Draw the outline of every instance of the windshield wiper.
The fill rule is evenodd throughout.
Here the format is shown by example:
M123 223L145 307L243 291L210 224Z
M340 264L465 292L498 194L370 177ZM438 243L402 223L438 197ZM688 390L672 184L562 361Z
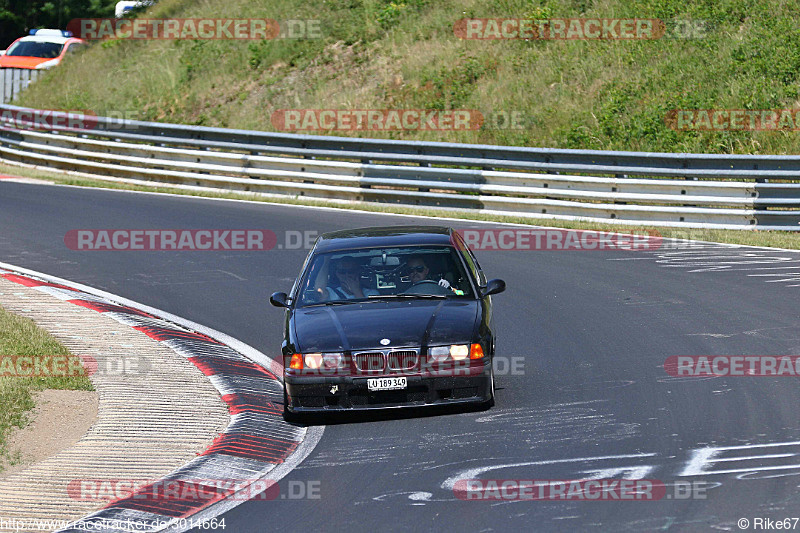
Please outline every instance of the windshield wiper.
M440 299L446 299L449 297L446 295L416 294L397 294L395 295L379 295L369 296L368 298L372 299L376 299L391 298L389 299L398 298L411 298L415 299L419 298Z
M362 299L354 299L352 300L337 300L304 305L303 307L327 306L342 305L346 305L360 303L362 303L366 300Z

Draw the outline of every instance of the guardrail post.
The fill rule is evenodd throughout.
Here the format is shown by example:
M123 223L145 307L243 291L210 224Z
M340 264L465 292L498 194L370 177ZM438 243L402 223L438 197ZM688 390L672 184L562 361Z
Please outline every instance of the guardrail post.
M766 178L762 178L757 176L755 179L755 182L758 183L768 183L770 179ZM756 164L753 165L753 170L758 170L758 165Z

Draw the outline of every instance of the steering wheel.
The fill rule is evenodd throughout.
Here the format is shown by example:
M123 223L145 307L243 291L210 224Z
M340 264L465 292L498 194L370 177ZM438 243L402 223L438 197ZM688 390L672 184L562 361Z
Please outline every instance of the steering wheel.
M450 290L439 285L438 281L428 280L422 280L413 284L409 288L402 292L402 294L423 294L446 295L450 293Z

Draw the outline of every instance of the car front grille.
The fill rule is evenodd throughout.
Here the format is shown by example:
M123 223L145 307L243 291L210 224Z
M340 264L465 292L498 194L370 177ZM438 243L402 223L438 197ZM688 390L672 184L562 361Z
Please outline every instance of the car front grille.
M375 351L355 352L352 356L357 370L362 373L371 374L382 373L386 370L393 371L406 371L414 369L417 365L419 357L419 349L404 349L400 350Z
M418 358L418 352L414 350L396 350L388 353L387 360L387 365L390 370L411 370L416 366Z
M369 352L363 352L355 353L353 357L356 368L360 371L366 373L372 373L383 372L385 365L385 353L378 351L373 351Z

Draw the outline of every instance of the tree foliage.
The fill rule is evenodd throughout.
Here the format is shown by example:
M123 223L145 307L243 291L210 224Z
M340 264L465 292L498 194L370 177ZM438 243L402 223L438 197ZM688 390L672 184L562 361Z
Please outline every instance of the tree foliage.
M4 49L17 38L26 34L32 28L52 28L65 29L68 22L75 18L89 18L112 17L117 0L0 0L0 49Z

